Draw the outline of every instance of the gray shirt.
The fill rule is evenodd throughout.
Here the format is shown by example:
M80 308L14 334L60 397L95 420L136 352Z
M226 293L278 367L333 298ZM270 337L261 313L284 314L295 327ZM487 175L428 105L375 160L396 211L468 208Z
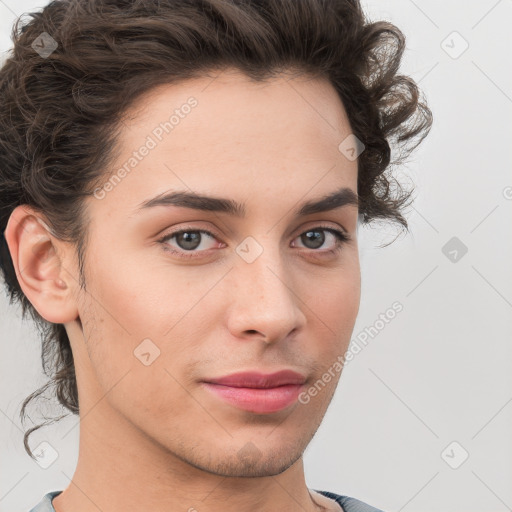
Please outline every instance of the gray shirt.
M383 511L354 498L340 495L331 492L316 490L316 491L333 500L340 505L345 512L383 512ZM32 508L29 512L55 512L52 502L53 498L60 494L62 490L48 492L48 493L43 496L42 500Z

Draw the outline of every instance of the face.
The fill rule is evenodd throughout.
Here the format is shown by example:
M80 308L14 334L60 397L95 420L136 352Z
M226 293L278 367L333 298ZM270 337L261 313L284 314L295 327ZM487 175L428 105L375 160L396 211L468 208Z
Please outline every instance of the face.
M350 202L333 210L300 212L304 203L315 202L346 187L357 195L357 161L347 159L337 147L351 132L343 105L329 82L320 79L280 77L257 84L236 71L222 73L213 81L209 77L155 88L136 103L123 123L113 177L101 183L86 205L90 221L85 270L87 290L76 292L82 332L69 331L77 365L81 402L91 407L105 395L103 406L162 450L202 470L228 476L277 475L299 459L321 422L340 378L339 359L348 347L360 302L360 271L356 233L359 209ZM269 374L288 369L302 376L305 383L267 381L268 389L247 389L256 385L249 377L222 386L219 378L242 372ZM214 210L205 210L208 200L180 203L142 205L154 197L179 192L224 199ZM243 206L235 213L224 206L237 203Z

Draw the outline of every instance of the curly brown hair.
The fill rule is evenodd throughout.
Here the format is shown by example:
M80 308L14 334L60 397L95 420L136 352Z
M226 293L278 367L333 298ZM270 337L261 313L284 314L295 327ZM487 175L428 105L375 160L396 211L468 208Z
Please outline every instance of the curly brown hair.
M432 116L414 80L397 72L405 49L405 35L388 21L370 22L356 0L54 0L39 12L27 13L30 18L25 24L20 16L12 28L13 48L0 71L0 267L12 302L20 301L24 318L28 310L41 333L43 373L51 380L24 400L19 416L24 423L27 404L53 386L59 403L74 414L80 413L73 353L63 324L52 324L41 317L23 293L18 282L4 232L13 208L25 203L44 215L55 237L74 243L79 264L80 286L86 288L83 269L88 223L83 206L84 198L91 195L113 161L119 124L126 109L141 95L157 85L199 77L210 71L235 67L257 82L289 69L298 69L314 76L327 78L337 91L347 113L353 134L366 146L358 158L359 214L365 224L377 219L393 221L408 229L402 210L410 204L412 190L405 190L389 172L395 166L402 163L424 138L432 126ZM26 430L23 441L27 452L33 458L28 442L29 435L49 421ZM391 146L397 153L391 160ZM45 54L37 49L53 50Z

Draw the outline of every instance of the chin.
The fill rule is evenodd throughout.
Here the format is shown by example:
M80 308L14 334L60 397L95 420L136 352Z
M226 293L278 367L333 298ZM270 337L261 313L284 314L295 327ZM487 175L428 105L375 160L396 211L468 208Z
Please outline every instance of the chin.
M301 456L301 452L291 456L288 453L286 457L275 454L270 456L266 454L255 457L236 457L230 460L225 460L213 461L209 466L202 469L220 476L227 477L252 478L258 477L275 476L282 473L295 463L297 459Z
M199 469L219 476L249 478L279 475L295 463L302 456L303 450L300 442L288 445L282 444L278 447L262 440L257 446L249 440L240 448L232 447L220 448L215 452L196 458L188 456L182 460Z

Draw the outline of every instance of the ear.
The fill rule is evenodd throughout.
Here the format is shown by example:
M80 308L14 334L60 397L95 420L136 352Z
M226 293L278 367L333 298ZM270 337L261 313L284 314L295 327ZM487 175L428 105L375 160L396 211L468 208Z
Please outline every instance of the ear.
M20 205L13 210L7 224L5 236L20 287L27 298L41 316L49 322L62 324L76 320L79 314L75 298L72 292L75 280L69 272L65 269L61 258L67 248L51 232L43 217L37 212L27 205ZM61 249L62 255L58 255L57 248Z

